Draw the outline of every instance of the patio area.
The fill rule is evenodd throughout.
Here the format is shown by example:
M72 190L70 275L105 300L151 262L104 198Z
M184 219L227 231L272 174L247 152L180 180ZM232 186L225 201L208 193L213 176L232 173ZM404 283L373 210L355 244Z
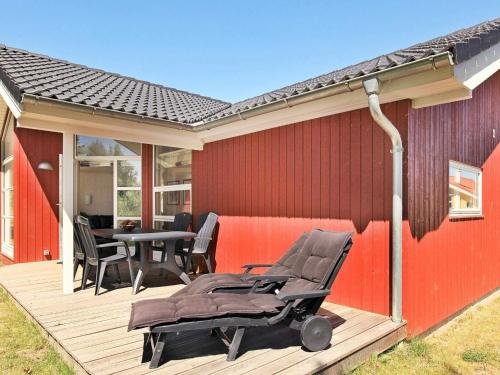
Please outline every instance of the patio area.
M77 372L85 374L143 374L151 372L158 374L219 374L228 373L235 374L252 373L265 374L284 373L288 374L331 373L342 373L370 357L371 353L383 351L400 341L406 336L405 324L395 324L388 317L325 302L321 314L329 316L334 328L331 348L316 353L304 351L301 347L298 333L287 328L249 330L243 341L239 356L235 362L226 362L226 348L219 340L205 332L182 333L168 342L166 362L156 370L150 370L147 363L141 363L144 330L127 332L126 328L129 318L131 302L143 299L169 296L184 286L171 274L168 279L152 273L143 283L144 288L137 295L132 295L130 284L125 283L118 288L113 285L102 285L105 289L99 297L94 296L94 287L68 295L62 295L62 265L52 261L11 265L0 268L0 284L27 316L38 324L65 359L74 366ZM80 287L80 270L75 281L75 288Z

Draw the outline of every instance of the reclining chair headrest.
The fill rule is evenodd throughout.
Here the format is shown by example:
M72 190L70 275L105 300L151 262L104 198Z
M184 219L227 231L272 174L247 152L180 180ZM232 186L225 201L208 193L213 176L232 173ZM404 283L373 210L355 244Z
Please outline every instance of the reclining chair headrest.
M284 292L294 292L307 291L319 289L329 289L339 269L338 264L344 259L343 255L349 251L352 243L352 233L348 232L340 232L328 231L320 229L314 229L310 233L301 250L298 252L296 261L291 271L293 278L288 281L281 290Z

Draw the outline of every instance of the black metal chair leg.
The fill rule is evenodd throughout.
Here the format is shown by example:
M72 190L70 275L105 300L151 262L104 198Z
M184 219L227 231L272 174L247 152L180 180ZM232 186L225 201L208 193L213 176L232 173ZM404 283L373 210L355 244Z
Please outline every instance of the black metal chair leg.
M232 340L230 345L229 346L229 352L227 357L227 361L234 361L236 358L238 354L238 350L245 331L245 328L241 327L238 327L235 332Z
M91 266L86 261L83 266L83 274L81 284L81 290L83 290L86 288L86 284Z
M107 267L107 263L105 262L100 262L97 267L96 274L96 278L95 295L98 295L104 276L105 271Z
M73 275L73 279L75 279L79 264L79 261L76 257L74 260Z
M117 280L118 283L121 283L121 278L120 276L118 264L114 263L116 264L113 264L114 273L115 273Z
M192 268L192 257L191 253L188 253L187 257L186 255L186 262L185 271L187 275L191 270ZM194 268L193 271L194 273Z
M207 266L209 273L210 273L214 272L212 270L211 260L209 255L207 254L206 253L203 257Z
M186 264L186 260L184 255L180 254L179 256L181 259L182 265L182 269L185 270L183 271L187 273Z
M165 346L166 340L166 334L164 333L159 333L151 360L149 368L152 369L157 368L163 352Z

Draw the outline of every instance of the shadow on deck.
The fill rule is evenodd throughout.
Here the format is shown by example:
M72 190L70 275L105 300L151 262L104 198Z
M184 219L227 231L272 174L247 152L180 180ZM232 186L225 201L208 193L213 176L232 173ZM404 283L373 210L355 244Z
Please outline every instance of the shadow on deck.
M62 266L53 261L12 265L0 268L0 284L28 317L37 323L66 360L73 364L77 372L95 374L144 374L152 371L156 374L220 374L229 373L233 375L244 373L266 374L283 373L289 374L330 373L344 373L369 358L372 353L384 351L403 339L406 334L405 325L393 323L388 317L344 306L325 303L319 314L329 316L334 328L331 347L321 352L309 352L302 349L298 332L283 327L250 329L245 336L236 361L226 362L227 349L218 339L203 331L182 333L167 341L168 348L163 365L155 370L149 370L148 365L141 363L143 341L145 330L127 332L131 301L169 296L181 288L180 281L171 276L148 275L141 292L132 296L130 283L124 281L119 285L108 282L100 296L95 297L93 286L81 292L79 275L75 283L75 293L71 295L62 295Z

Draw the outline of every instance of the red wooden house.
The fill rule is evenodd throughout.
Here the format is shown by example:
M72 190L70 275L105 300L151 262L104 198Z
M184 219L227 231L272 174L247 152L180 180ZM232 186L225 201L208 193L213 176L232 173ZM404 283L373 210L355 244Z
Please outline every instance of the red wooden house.
M500 147L500 18L336 71L234 104L232 104L0 45L0 120L2 124L1 260L5 263L63 259L64 292L72 293L73 215L85 212L104 226L116 226L123 220L135 219L143 226L168 227L175 213L192 209L195 216L209 209L220 214L220 229L215 257L218 271L238 272L240 264L273 261L301 232L316 227L355 231L353 249L335 285L332 301L407 320L410 334L418 334L440 323L500 286Z

